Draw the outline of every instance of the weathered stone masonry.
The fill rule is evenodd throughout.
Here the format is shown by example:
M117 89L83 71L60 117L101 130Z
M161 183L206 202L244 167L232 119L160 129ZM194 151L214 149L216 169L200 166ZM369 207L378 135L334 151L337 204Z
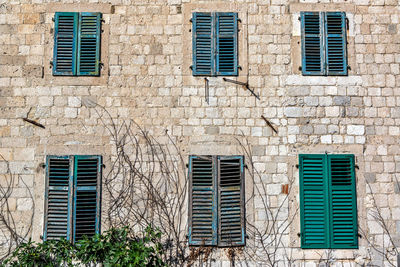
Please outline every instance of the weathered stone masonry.
M44 171L40 166L48 155L94 154L103 156L106 162L112 155L110 139L92 108L94 103L104 106L114 118L134 120L162 142L167 142L164 135L166 128L175 140L180 140L185 153L231 155L238 153L239 149L234 137L244 134L252 145L254 162L259 171L265 173L264 179L272 204L282 200L281 186L288 183L288 177L296 177L295 188L291 200L298 202L298 171L296 167L299 153L350 153L356 156L357 198L359 227L365 229L371 242L381 245L388 238L368 212L373 206L367 181L398 245L400 241L400 192L399 188L400 156L400 35L399 31L400 3L396 0L328 0L316 1L258 0L238 1L136 0L87 1L67 0L55 3L47 0L10 0L0 2L0 153L10 164L11 171L22 178L15 183L10 208L19 218L18 224L22 228L33 207L24 183L33 190L35 201L33 239L39 240L43 227ZM204 77L193 77L189 68L192 63L190 22L191 14L196 11L239 12L239 64L242 68L236 80L246 82L260 97L259 101L241 86L225 82L219 77L209 77L210 101L205 103ZM101 58L103 65L100 77L52 77L51 63L53 47L54 13L62 11L101 12L104 18L101 46ZM350 68L348 76L301 76L300 24L298 18L301 11L345 11L349 22L347 51ZM286 245L296 247L294 256L300 261L310 262L305 266L315 266L324 251L300 249L298 218L287 232ZM349 266L369 261L368 254L369 247L365 239L360 238L358 250L333 250L333 258ZM247 218L257 224L265 223L265 217L256 197L247 209ZM381 266L388 264L372 251L372 263ZM23 121L26 117L43 124L47 129L36 127ZM260 116L264 116L278 129L276 135ZM7 172L5 160L0 159L0 175ZM294 211L288 203L284 217ZM215 265L221 266L228 263L222 258Z

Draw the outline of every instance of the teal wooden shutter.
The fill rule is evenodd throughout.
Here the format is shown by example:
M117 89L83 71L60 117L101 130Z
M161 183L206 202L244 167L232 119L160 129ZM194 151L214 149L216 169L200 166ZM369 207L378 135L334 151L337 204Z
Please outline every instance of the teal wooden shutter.
M189 211L189 245L217 245L217 212L217 198L215 173L216 171L213 162L213 157L209 156L190 156L189 161Z
M219 186L218 185L219 212L219 246L232 246L245 245L245 234L244 185L244 161L242 156L218 156Z
M193 66L192 64L193 75L204 75L211 76L215 74L215 70L214 63L215 65L214 54L214 17L212 13L201 13L197 12L193 13L192 24L193 29L192 30L193 36L192 40L193 48Z
M74 203L74 222L73 241L81 240L83 236L91 237L92 236L100 231L100 210L101 188L101 172L102 160L100 156L75 156L74 169L75 182Z
M347 75L347 54L346 25L346 16L344 12L325 12L325 31L326 55L327 75Z
M46 159L46 177L45 200L45 208L44 231L43 239L48 240L64 238L68 240L70 239L71 233L72 201L72 188L73 184L72 167L72 162L68 156L57 157L55 156L48 156Z
M100 72L99 70L100 66L100 45L101 23L101 13L80 13L79 20L79 28L78 51L78 75L93 76L98 76Z
M238 52L237 43L237 13L216 13L216 74L219 75L238 75L238 61L237 56Z
M356 190L354 166L354 155L328 155L328 159L330 178L329 194L330 196L330 208L331 248L358 248L358 244L356 196Z
M328 224L329 218L328 191L327 166L325 158L325 155L315 155L299 154L300 197L301 234L301 248L328 248L329 246L330 240Z
M54 40L53 63L53 75L76 75L76 56L77 50L76 46L77 42L78 17L78 13L74 12L56 12L55 15L55 27Z
M323 14L318 12L301 12L301 28L302 32L301 36L302 48L302 75L325 75L325 54L323 32Z

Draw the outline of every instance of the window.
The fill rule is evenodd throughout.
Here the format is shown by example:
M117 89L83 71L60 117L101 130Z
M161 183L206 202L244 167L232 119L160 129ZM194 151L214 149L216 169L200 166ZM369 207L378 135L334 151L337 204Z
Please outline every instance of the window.
M101 13L89 13L67 12L57 12L55 15L54 51L53 58L53 75L76 76L98 76L100 73L100 43L101 21Z
M357 216L356 199L356 192L354 164L354 155L300 154L299 159L300 181L300 201L301 223L301 248L328 248L337 249L341 248L345 249L358 248Z
M238 56L237 33L238 29L237 24L238 18L236 13L224 13L220 12L210 13L203 13L195 12L192 17L193 29L193 66L192 64L193 75L198 76L231 76L238 75Z
M244 160L243 156L190 156L189 161L189 177L190 181L189 200L189 245L223 246L240 246L245 245L245 217L244 194Z
M346 24L346 16L344 12L301 12L302 46L302 75L347 75L347 55Z
M102 160L101 156L48 156L46 162L46 180L45 199L44 240L56 239L63 238L74 241L81 239L85 235L89 237L100 231L101 172Z

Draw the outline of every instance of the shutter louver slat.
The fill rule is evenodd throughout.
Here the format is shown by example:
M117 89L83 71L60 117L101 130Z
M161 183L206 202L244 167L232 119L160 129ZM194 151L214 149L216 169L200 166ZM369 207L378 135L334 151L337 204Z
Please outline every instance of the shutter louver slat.
M327 75L347 75L347 55L346 42L347 44L346 35L346 25L345 21L346 17L344 12L325 12L325 21L326 43L327 50L326 54L327 70Z
M214 75L214 55L213 57L214 45L213 40L214 32L213 28L214 22L214 16L210 13L193 13L193 18L193 75Z
M243 169L243 157L220 157L219 160L219 246L228 246L243 245L245 244L244 231L244 218L243 214L244 212L242 203L244 202Z
M74 241L80 240L85 236L90 237L99 232L99 223L100 218L99 211L99 181L101 161L101 158L97 156L75 156L75 174L76 178L75 187L75 201L74 220L75 224L74 231Z
M78 13L68 12L59 12L55 14L55 25L54 44L53 67L53 75L76 75L76 45L77 35L78 17Z
M99 75L100 53L100 41L101 19L101 13L80 13L79 33L78 56L78 75L82 75L93 76Z
M217 53L216 57L217 65L217 75L237 75L238 68L237 67L237 13L216 13L217 27L216 26L217 36Z
M302 248L327 248L329 243L328 236L328 213L326 181L324 177L326 174L326 166L324 158L324 155L300 155L300 204L302 208L301 211L301 237Z
M331 199L331 205L330 203L331 214L332 244L332 248L355 248L358 246L357 227L357 222L355 186L354 163L354 157L351 155L330 155L328 156L331 179L330 189Z
M190 209L191 219L191 228L189 232L189 244L194 245L216 245L216 231L215 227L216 223L215 208L215 199L213 167L213 162L211 156L210 158L191 156L190 161L191 189L190 193L191 197L191 205Z
M324 75L324 54L322 32L323 31L322 24L322 16L317 12L301 12L302 34L302 60L303 58L302 67L302 71L303 75Z
M70 161L68 157L47 157L47 173L48 185L46 188L46 215L44 236L44 240L60 239L61 238L69 239L70 235L70 224L71 212L72 210L69 204L71 193L70 186L72 183L70 175Z

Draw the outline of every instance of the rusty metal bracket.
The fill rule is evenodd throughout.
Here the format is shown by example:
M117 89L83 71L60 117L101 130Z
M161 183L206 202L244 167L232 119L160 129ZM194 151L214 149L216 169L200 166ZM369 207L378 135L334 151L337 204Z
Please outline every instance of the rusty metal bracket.
M208 105L209 103L209 80L206 78L204 78L205 82L205 100L207 103Z
M39 127L45 129L45 126L41 124L40 123L33 120L31 120L27 118L22 118L23 120L34 125Z
M271 129L277 134L278 133L274 126L262 115L261 114L261 118L265 119L264 120Z
M255 96L259 101L260 99L259 95L258 95L251 89L250 88L248 84L249 83L246 83L230 79L224 78L223 79L224 81L240 85L244 86L246 89L250 91L253 96Z

